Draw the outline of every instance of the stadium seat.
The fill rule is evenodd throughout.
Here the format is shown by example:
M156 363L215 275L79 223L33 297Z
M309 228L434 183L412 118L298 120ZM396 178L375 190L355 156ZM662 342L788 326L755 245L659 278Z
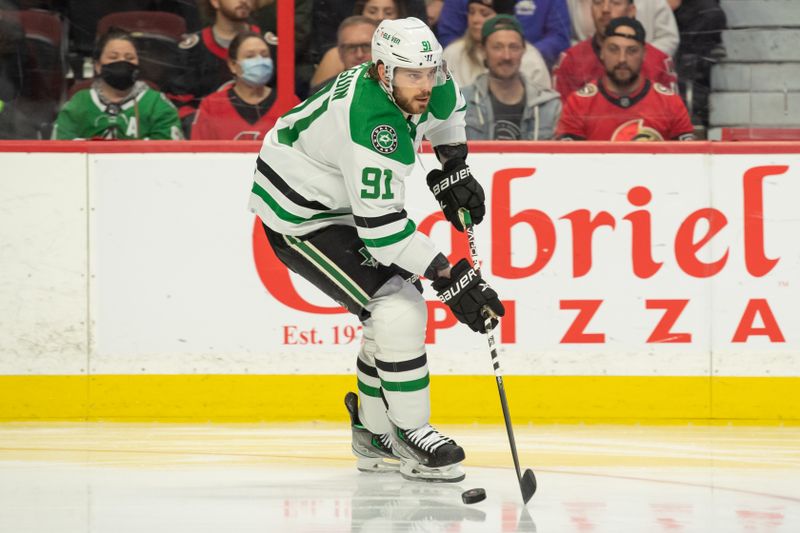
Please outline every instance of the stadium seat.
M148 11L128 11L110 14L104 17L99 21L97 26L98 36L104 33L110 28L115 27L128 31L133 35L138 51L142 79L149 80L163 87L168 81L174 77L179 65L179 52L178 43L186 30L186 23L181 17L172 13Z
M91 56L94 46L98 23L103 17L109 14L123 11L146 10L151 8L152 0L67 0L68 5L67 10L68 16L71 23L70 30L70 51L81 57Z
M19 19L25 33L25 52L23 81L20 93L19 106L45 135L66 95L66 24L57 13L40 10L21 10L19 14Z
M24 31L20 22L18 11L6 11L0 10L0 99L7 101L15 99L18 95L23 82L23 66L25 54L24 39Z
M97 35L101 35L112 27L118 27L134 34L155 35L170 38L178 42L186 31L186 23L182 17L173 13L153 11L127 11L109 14L100 19L97 26Z

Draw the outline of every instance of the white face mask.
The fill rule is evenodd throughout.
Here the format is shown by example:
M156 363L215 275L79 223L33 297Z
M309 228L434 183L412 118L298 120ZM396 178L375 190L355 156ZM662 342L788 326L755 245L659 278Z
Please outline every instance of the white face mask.
M272 59L258 56L238 61L242 69L241 79L250 84L256 86L262 86L267 84L272 78L274 67Z

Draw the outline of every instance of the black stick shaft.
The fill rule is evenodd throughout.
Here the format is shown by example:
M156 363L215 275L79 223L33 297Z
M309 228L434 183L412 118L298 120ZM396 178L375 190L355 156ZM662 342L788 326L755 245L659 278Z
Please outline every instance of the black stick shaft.
M485 312L485 327L488 344L490 351L504 419L513 460L523 501L526 501L523 488L522 477L511 419L510 412L504 387L502 371L500 366L492 324L492 316ZM480 262L478 257L474 234L474 227L470 221L462 219L466 229L471 258L475 269L480 270Z
M520 481L520 487L522 490L521 481L522 477L515 440L511 418L504 386L503 377L500 365L493 332L491 328L491 318L487 318L485 326L487 331L487 337L495 374L502 409L509 442L517 476Z

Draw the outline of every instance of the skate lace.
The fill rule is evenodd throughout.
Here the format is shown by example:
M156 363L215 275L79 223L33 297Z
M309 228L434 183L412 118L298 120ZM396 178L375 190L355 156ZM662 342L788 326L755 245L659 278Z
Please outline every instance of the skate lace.
M431 453L435 452L442 445L455 442L453 440L443 435L430 425L428 424L414 430L407 431L406 436L410 441L424 450Z
M391 436L390 433L384 433L379 436L380 441L387 449L392 450Z

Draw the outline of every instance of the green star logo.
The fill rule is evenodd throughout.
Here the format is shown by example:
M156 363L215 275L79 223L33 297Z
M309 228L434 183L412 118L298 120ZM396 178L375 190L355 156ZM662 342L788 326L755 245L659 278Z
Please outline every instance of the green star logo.
M377 269L379 265L379 263L369 252L366 247L361 247L358 251L360 255L364 258L360 265L365 266Z
M394 128L388 125L380 125L373 129L371 136L372 143L375 150L382 154L388 154L393 152L396 150L398 143L398 137Z

